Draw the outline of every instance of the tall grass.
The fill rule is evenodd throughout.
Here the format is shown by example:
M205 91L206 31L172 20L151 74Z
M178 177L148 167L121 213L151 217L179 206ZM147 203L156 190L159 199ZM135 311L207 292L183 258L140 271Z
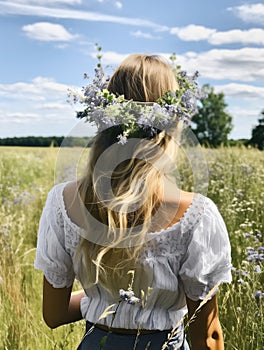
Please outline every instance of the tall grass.
M51 330L44 324L41 313L42 273L33 269L39 218L48 192L54 183L54 171L58 150L54 148L15 148L1 147L0 152L0 198L1 202L0 217L0 350L75 349L82 337L85 325L83 321ZM226 349L249 350L262 350L264 346L264 320L263 316L264 294L264 274L263 270L264 250L263 245L264 217L263 213L264 201L264 153L257 150L240 148L223 148L215 150L204 150L209 167L210 179L208 196L216 202L226 222L230 235L234 268L232 284L221 286L219 295L220 317L224 332ZM66 159L65 167L61 167L61 174L57 176L57 180L64 180L69 170ZM76 151L69 150L69 154Z

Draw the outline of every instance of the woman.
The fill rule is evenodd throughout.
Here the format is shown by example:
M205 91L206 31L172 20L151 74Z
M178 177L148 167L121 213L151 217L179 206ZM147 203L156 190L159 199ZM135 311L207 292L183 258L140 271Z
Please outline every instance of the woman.
M51 328L83 319L87 320L87 332L78 349L162 349L190 349L184 337L182 318L188 312L191 321L189 326L192 350L215 349L224 349L223 337L218 317L216 287L219 283L231 281L230 245L224 222L214 203L202 194L181 191L169 175L177 149L177 142L183 123L175 112L167 128L160 129L163 121L159 114L161 124L151 123L149 117L155 108L151 103L157 101L169 91L175 91L180 87L169 65L156 56L131 55L118 67L108 84L109 110L128 116L128 122L109 123L113 115L108 120L107 127L101 129L91 147L87 172L81 180L56 185L50 192L40 222L37 252L35 267L44 272L43 314L46 324ZM75 276L81 281L84 291L72 293L72 287ZM103 116L109 116L105 101L100 105ZM112 101L113 96L119 98L114 108ZM208 299L203 306L199 308L202 299ZM87 95L95 97L88 88ZM98 108L94 117L98 117ZM174 332L168 337L174 327ZM123 95L125 100L119 99Z

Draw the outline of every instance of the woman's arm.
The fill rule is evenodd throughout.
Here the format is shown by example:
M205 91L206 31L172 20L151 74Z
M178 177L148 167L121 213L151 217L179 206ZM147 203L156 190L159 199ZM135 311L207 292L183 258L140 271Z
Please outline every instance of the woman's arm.
M54 288L44 277L43 286L43 317L47 325L51 328L55 328L61 325L77 321L82 319L80 308L80 302L81 298L85 296L85 291L72 292L72 286L67 288Z
M193 320L190 324L190 335L192 347L192 350L224 350L224 344L222 331L218 316L218 307L216 294L213 298L205 303L197 313ZM187 303L188 309L189 319L193 316L201 301L194 301L188 298L187 299Z

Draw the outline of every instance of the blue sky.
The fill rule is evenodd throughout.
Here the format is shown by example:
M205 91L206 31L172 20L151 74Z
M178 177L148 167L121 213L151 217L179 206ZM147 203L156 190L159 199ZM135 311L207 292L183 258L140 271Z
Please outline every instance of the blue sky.
M93 74L96 61L95 43L99 43L103 48L103 63L116 67L128 54L137 52L161 54L168 58L172 51L176 53L179 64L189 72L200 71L200 84L208 83L214 87L216 92L224 92L229 112L233 117L234 127L230 137L236 139L250 137L252 128L256 124L264 104L264 2L235 0L228 1L162 0L87 0L0 0L0 41L1 45L0 64L0 137L26 136L31 135L68 135L76 124L74 107L67 103L67 88L81 87L84 83L83 73ZM92 134L94 129L87 125L83 133Z

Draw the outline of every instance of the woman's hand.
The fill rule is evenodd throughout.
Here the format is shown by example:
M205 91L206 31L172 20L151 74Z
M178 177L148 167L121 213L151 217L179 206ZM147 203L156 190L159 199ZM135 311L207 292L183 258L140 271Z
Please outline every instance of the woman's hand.
M188 298L187 299L187 303L188 309L189 319L195 314L190 324L190 335L192 347L192 350L224 350L224 344L222 331L218 316L218 308L217 299L216 295L206 302L196 314L195 312L199 305L202 300L194 301Z
M82 318L80 307L80 301L85 295L85 291L72 292L72 286L65 288L54 288L44 277L43 286L43 317L47 325L51 328L55 328L61 325L81 320Z

